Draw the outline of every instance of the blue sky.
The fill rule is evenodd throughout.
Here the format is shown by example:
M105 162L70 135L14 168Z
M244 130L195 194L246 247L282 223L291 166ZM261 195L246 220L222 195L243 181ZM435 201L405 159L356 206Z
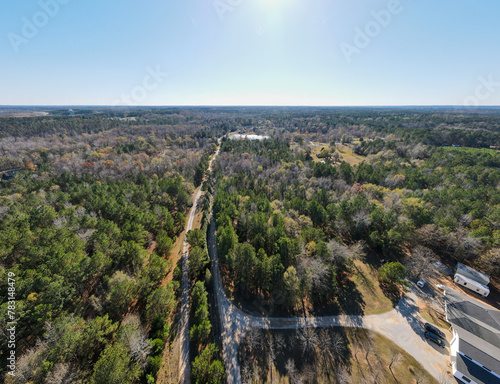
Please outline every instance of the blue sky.
M488 0L217 0L110 1L81 0L0 0L0 105L104 105L121 104L144 105L474 105L500 105L500 1Z

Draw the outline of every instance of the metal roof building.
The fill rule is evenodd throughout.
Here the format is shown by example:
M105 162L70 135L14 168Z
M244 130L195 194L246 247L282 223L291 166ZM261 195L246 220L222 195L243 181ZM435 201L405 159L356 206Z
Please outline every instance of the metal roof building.
M474 384L500 384L500 312L476 300L470 298L447 287L445 291L446 318L453 328L453 338L450 344L453 373L458 382Z
M490 282L490 277L486 274L482 272L476 270L461 263L457 263L456 269L456 273L469 278L483 285L487 286Z

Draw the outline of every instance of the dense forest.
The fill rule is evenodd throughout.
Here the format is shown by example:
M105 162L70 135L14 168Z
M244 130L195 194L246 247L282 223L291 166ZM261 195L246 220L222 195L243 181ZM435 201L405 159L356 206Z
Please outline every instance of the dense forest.
M433 260L460 261L477 267L496 277L500 275L500 195L498 191L500 154L497 150L425 145L427 139L408 129L404 135L371 138L361 136L351 147L364 158L362 162L351 164L333 156L317 156L317 161L312 158L309 143L322 139L331 154L346 140L345 131L340 138L334 130L324 133L300 133L292 129L277 133L270 140L250 141L225 140L218 161L218 180L214 211L217 222L219 251L226 270L226 284L243 303L256 297L278 304L286 311L301 312L308 302L312 308L329 306L331 313L352 312L352 305L346 305L344 296L354 292L345 290L354 261L370 258L373 265L390 259L405 264L410 274L419 275L424 264ZM478 132L457 131L463 140L468 140Z
M6 382L33 383L114 383L155 382L164 346L170 339L170 321L177 307L178 280L167 281L166 276L174 267L168 257L186 222L186 214L191 205L190 195L199 181L200 168L206 167L206 157L213 151L214 145L201 126L126 126L118 129L96 117L89 118L90 130L85 130L74 117L45 118L45 124L55 126L56 134L33 135L39 130L30 131L44 118L35 118L31 125L23 123L23 119L11 125L11 119L1 122L15 129L17 123L26 131L17 132L28 137L5 137L0 143L3 169L18 168L15 174L4 178L0 186L0 270L2 295L7 298L7 276L15 276L17 377L6 376ZM4 328L8 321L8 302L2 301L0 322ZM3 337L0 350L2 361L6 361L7 340ZM92 121L99 121L105 125L91 125Z
M500 112L496 110L299 108L156 108L81 110L48 109L45 117L0 117L0 171L4 172L0 186L0 324L5 334L8 321L9 276L15 279L17 377L5 377L6 383L155 383L164 350L170 343L179 301L179 268L172 260L172 250L183 232L195 189L201 184L218 139L224 136L211 181L205 183L200 228L188 233L191 316L190 331L193 382L222 382L225 374L217 339L206 238L212 202L223 278L231 297L246 308L266 314L342 313L363 314L366 309L351 278L366 262L378 269L388 260L402 264L413 279L423 273L429 261L464 262L500 279L500 151ZM231 132L269 135L265 140L230 140ZM0 341L0 358L6 362L7 339ZM266 309L263 303L272 303L274 309Z

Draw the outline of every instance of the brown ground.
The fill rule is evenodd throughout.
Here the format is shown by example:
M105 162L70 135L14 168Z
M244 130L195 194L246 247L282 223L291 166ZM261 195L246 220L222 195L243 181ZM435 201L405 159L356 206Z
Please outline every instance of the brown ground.
M168 259L172 266L173 266L163 280L161 284L163 286L167 284L172 281L174 272L175 266L180 266L180 262L182 255L182 250L186 233L185 228L182 233L177 238L171 251ZM196 214L195 219L193 223L193 229L201 227L201 222L202 214L200 210ZM193 201L200 187L198 187L191 196L191 201Z
M342 359L316 346L313 350L303 355L296 331L271 332L275 341L277 335L281 333L286 345L282 352L275 348L276 359L273 364L268 360L269 352L269 333L262 336L263 345L253 350L248 348L245 339L240 350L245 356L239 355L242 364L243 376L249 370L255 374L251 383L269 383L273 382L287 384L291 382L285 366L288 359L294 359L297 372L294 377L300 376L311 379L316 384L337 382L338 375L342 372L351 383L361 383L365 380L382 384L408 384L415 383L417 378L425 378L427 384L433 384L437 381L411 356L387 338L377 333L363 329L341 328L332 328L333 334L342 335L348 348ZM399 355L398 360L388 369L393 355ZM320 338L326 330L322 330L318 334Z
M495 281L489 284L490 294L485 298L480 295L473 292L459 285L454 283L453 276L450 276L442 274L438 274L435 278L430 280L430 285L432 285L432 289L436 292L443 293L437 289L436 285L441 284L450 287L459 292L471 298L479 301L495 309L500 310L500 297L499 288Z
M179 343L176 338L171 343L165 346L162 357L162 364L157 374L156 384L178 384L179 380L179 366L180 352ZM173 248L170 253L169 260L171 267L169 271L163 280L162 285L168 284L173 278L173 273L176 266L180 267L180 263L182 255L182 249L186 233L185 229L177 238ZM193 228L201 228L202 211L197 211L193 224ZM176 333L177 322L173 318L170 325L173 334ZM198 191L198 187L193 193L191 199L192 202Z

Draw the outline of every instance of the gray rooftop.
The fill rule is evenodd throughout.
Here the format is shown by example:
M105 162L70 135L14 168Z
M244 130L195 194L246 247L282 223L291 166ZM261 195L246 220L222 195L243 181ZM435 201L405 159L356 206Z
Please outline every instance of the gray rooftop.
M482 284L487 286L490 282L490 277L486 274L482 272L476 270L461 263L457 263L456 270L458 273L470 278Z
M486 305L477 300L473 299L450 288L446 288L445 292L446 312L447 320L452 324L454 329L458 334L460 339L458 348L460 352L466 355L477 362L496 373L500 373L500 311ZM492 374L487 370L467 359L459 355L457 358L457 369L480 384L489 384L491 383L500 384L500 379Z
M472 358L476 361L480 363L487 368L497 373L500 373L500 361L497 359L500 359L500 356L495 356L495 351L486 351L478 349L477 347L462 339L460 339L459 346L459 350L464 354ZM488 352L493 353L492 357Z
M479 384L500 384L500 379L494 375L465 357L459 354L457 357L457 370L463 374L477 382Z

